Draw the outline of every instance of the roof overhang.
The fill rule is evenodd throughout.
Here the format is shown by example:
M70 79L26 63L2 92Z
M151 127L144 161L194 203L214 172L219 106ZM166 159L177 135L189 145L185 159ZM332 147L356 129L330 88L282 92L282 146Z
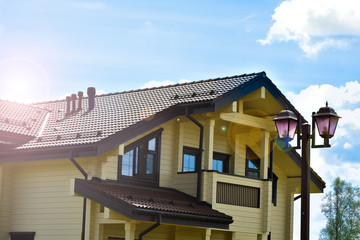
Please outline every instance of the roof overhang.
M144 207L138 207L133 204L128 203L119 198L113 196L104 191L91 187L91 182L94 180L87 180L75 179L74 188L74 192L80 195L98 203L126 217L134 220L149 221L156 221L156 217L160 215L162 223L201 227L224 229L229 229L229 225L233 222L232 218L223 214L225 217L208 216L176 212L163 210L156 210ZM215 211L209 206L208 205L209 211Z

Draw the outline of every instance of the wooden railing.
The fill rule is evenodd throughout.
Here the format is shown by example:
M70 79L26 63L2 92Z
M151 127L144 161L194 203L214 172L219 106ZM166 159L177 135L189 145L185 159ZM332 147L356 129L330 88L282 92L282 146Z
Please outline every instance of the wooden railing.
M216 203L228 204L232 205L243 206L248 207L259 208L260 204L260 188L253 187L240 185L221 182L217 182L216 199Z

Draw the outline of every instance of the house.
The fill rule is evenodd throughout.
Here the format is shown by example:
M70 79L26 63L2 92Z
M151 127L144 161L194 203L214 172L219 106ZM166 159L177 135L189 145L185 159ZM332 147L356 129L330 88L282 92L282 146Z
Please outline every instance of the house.
M277 135L273 119L281 110L286 109L299 113L265 74L261 72L147 89L100 95L96 95L96 88L88 88L87 97L81 92L63 100L26 105L0 100L0 239L33 239L40 240L89 239L93 240L136 239L202 239L206 240L235 239L255 240L260 239L292 239L294 195L300 191L301 160L296 151L282 147L273 140ZM311 193L322 193L326 184L315 172L311 171Z

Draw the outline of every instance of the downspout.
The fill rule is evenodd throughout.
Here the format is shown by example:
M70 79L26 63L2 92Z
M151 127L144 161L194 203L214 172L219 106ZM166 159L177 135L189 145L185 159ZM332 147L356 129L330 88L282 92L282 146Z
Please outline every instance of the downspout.
M274 141L273 139L270 143L270 151L271 149L270 155L270 159L269 174L268 178L269 180L273 180L273 162L274 146Z
M84 196L83 203L83 208L82 225L82 229L81 240L85 240L85 230L86 212L86 202L87 200ZM82 174L87 181L88 175L85 171L76 161L73 156L73 152L70 152L70 156L69 158L71 161L75 166Z
M153 225L143 231L139 234L139 240L143 240L143 236L146 234L150 232L156 228L161 224L161 215L159 214L160 215L156 215L157 219L157 222Z
M188 118L197 125L200 129L199 149L198 156L197 166L196 166L198 174L197 179L197 201L200 202L201 200L202 181L201 171L202 163L202 159L203 143L204 129L203 125L191 116L188 113L188 108L186 108L185 111L185 116Z

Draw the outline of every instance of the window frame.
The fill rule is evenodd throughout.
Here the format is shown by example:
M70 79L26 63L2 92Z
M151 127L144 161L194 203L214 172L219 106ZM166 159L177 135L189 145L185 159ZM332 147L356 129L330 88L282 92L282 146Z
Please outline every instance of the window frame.
M118 181L123 180L130 180L141 181L159 184L160 165L161 145L161 133L165 129L161 128L128 145L124 149L124 154L118 156ZM130 176L122 174L123 160L124 155L133 150L132 169L132 175ZM146 174L147 170L147 160L146 156L150 154L153 156L152 161L152 174ZM155 138L155 150L149 150L149 142ZM142 148L146 145L146 149Z
M247 147L246 152L246 157L245 172L245 176L251 178L256 179L260 179L261 160L254 152L254 151L250 149L252 148ZM259 161L259 165L258 170L252 169L254 168L249 168L249 161ZM258 176L257 177L251 176L250 177L249 172L256 173L257 173ZM256 166L253 162L252 163ZM256 159L255 157L256 155Z
M193 173L198 171L198 164L197 164L199 156L199 150L200 149L191 147L185 146L183 146L182 161L182 172L185 173ZM186 171L184 170L185 158L184 160L185 154L193 156L195 156L194 167L194 171Z
M193 173L198 172L198 168L199 168L197 163L199 158L199 150L200 149L191 147L185 146L183 146L182 161L182 167L181 172L184 173ZM216 157L217 159L215 160L219 160L223 162L223 171L221 172L215 169L210 169L221 173L229 173L229 164L231 155L229 154L222 153L218 152L213 152L213 154L212 161L214 161ZM195 156L194 171L185 171L184 167L185 161L185 154Z
M214 165L213 165L212 170L217 171L221 173L229 173L229 167L230 157L231 155L218 152L213 152L213 156L212 161L213 161L212 163L214 164L214 160L222 161L223 163L223 171L220 171L216 169L214 169Z

